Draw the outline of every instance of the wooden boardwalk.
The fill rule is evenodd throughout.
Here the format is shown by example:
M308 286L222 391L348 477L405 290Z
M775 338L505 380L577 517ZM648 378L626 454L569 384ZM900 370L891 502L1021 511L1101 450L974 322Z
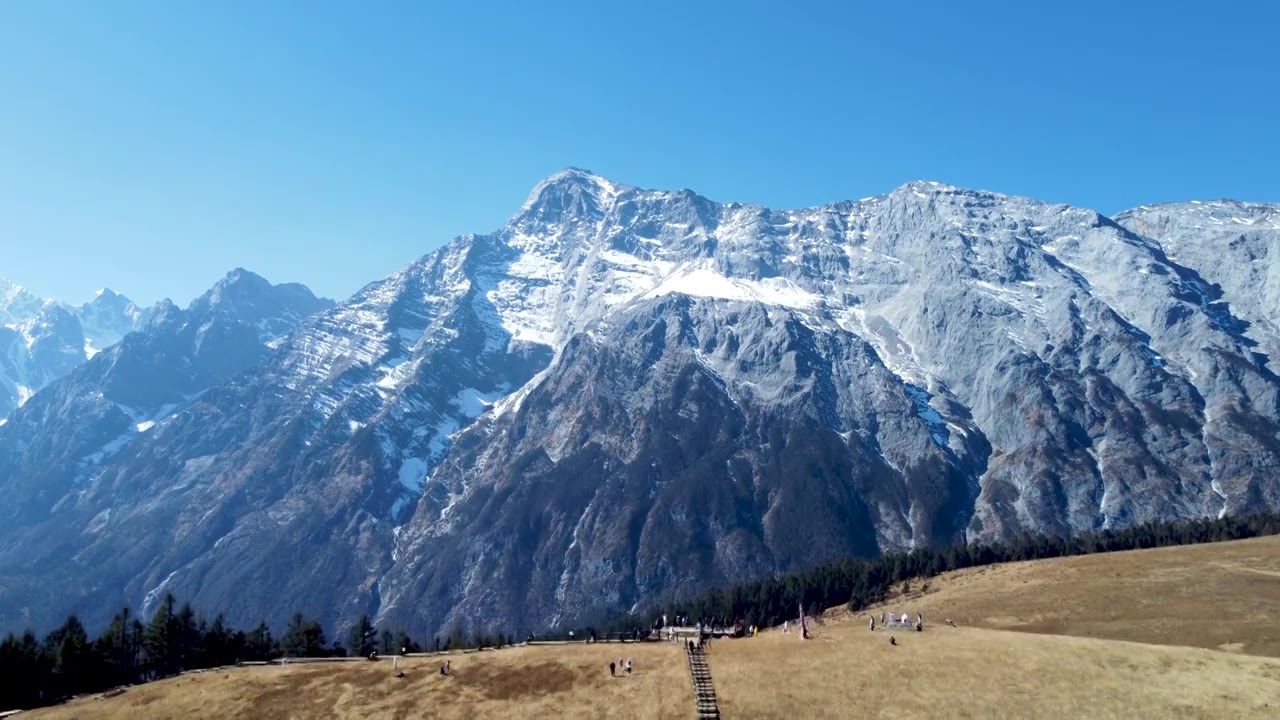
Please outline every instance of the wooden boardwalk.
M710 669L704 650L696 644L691 647L686 645L686 649L693 687L698 720L718 720L720 715Z

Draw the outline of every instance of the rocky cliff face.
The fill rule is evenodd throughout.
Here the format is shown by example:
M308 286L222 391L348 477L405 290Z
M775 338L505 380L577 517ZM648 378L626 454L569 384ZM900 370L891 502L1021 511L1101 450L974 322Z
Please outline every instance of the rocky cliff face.
M1156 519L1205 516L1280 504L1277 384L1258 332L1267 311L1169 243L1222 242L1184 230L1197 224L1175 207L1168 222L1112 220L1087 210L930 183L911 183L881 197L795 211L716 203L693 193L644 190L571 169L545 180L501 231L458 239L343 303L305 319L269 353L240 369L218 365L220 343L251 334L247 329L189 332L184 372L205 371L163 420L91 465L55 464L33 484L35 437L111 380L106 373L40 393L0 430L0 489L22 499L0 541L0 620L33 619L71 607L97 619L123 601L143 605L167 589L246 624L305 610L341 627L364 611L418 633L479 626L527 630L839 556L1034 532L1066 533ZM151 409L173 401L149 390L120 404ZM84 577L56 611L36 601L61 591ZM254 342L277 332L259 316ZM190 327L159 312L152 326ZM99 436L61 454L80 458ZM160 345L135 357L164 357Z

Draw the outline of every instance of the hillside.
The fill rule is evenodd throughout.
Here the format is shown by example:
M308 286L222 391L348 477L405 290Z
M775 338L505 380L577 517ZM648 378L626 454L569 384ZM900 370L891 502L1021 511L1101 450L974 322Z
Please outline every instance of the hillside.
M928 581L928 591L920 592L925 581L916 583L906 598L887 602L885 608L924 614L934 624L950 616L958 625L1057 635L1067 635L1167 645L1189 646L1280 658L1280 536L1248 540L995 565L949 573Z
M889 645L887 632L868 633L865 619L881 607L862 613L830 612L807 643L774 629L755 638L714 643L709 657L725 718L814 717L990 718L1274 717L1280 705L1280 647L1280 537L1253 540L1022 563L950 573L887 602L883 609L923 613L929 623L924 633L893 632L900 644ZM446 679L436 674L439 658L408 659L404 678L395 678L389 662L232 669L191 675L134 688L111 700L84 699L29 715L46 720L136 718L256 718L513 717L624 718L693 717L692 695L682 653L671 644L543 646L452 656L454 676ZM635 659L636 676L610 680L606 664L622 655ZM947 615L957 622L955 629L937 622Z

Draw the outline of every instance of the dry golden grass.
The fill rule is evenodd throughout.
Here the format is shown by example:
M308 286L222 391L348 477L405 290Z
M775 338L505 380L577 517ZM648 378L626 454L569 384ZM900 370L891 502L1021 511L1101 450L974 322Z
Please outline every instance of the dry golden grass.
M891 647L886 631L867 632L867 613L830 612L810 642L773 630L753 639L715 642L709 659L725 718L1280 718L1280 659L1280 636L1280 537L1247 541L1014 564L949 573L888 601L883 609L926 614L926 632L893 632L900 644ZM413 659L401 664L408 677L395 678L389 662L250 668L195 674L133 688L113 699L85 699L30 714L43 719L250 718L672 718L693 717L692 692L682 651L672 644L594 645L529 647L453 656L453 677L439 677L437 658ZM638 671L633 678L610 679L607 664L630 654ZM957 620L957 629L940 624L947 615Z
M1280 718L1280 661L1206 650L972 628L930 627L924 632L893 632L900 644L891 647L888 632L869 633L865 625L852 621L827 623L813 640L801 641L794 635L770 631L753 640L714 645L710 662L724 718Z
M925 582L916 580L908 597L891 600L881 608L923 615L933 626L948 616L960 625L1038 633L1114 639L1154 644L1192 646L1280 658L1280 536L1239 541L996 565L950 573L928 580L928 592L920 592ZM859 614L865 624L868 613Z
M124 695L108 699L84 699L32 713L32 719L127 720L138 718L185 720L244 718L267 720L326 718L344 719L475 718L692 718L692 696L683 654L672 644L607 645L574 644L451 655L451 676L438 675L440 658L407 658L399 664L406 677L398 679L390 661L255 667L191 674L129 689ZM607 663L631 656L635 669L631 677L610 678Z

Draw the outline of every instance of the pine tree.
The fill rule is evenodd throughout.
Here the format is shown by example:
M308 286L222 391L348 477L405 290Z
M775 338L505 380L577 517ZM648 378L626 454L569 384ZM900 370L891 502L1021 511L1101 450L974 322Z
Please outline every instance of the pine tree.
M244 644L246 658L256 661L268 660L274 656L276 644L269 628L264 620L246 636Z
M44 643L44 649L55 677L54 684L54 695L59 696L70 695L85 686L92 656L88 637L83 625L77 617L73 615L66 620L64 624L47 636Z
M206 667L216 667L234 662L234 657L230 651L230 634L226 626L225 618L222 614L218 614L204 634L203 643L203 660L202 664Z
M323 630L319 623L313 620L306 620L300 612L294 614L290 621L285 634L280 640L280 652L289 657L324 657L327 653L326 641Z
M353 656L360 657L367 657L373 652L375 631L367 615L363 613L349 631L347 646Z
M144 647L150 668L154 672L161 676L171 675L176 666L175 609L175 597L167 592L146 628L144 639Z
M419 652L420 648L416 645L405 631L402 630L397 633L393 645L395 654L406 653Z
M189 602L184 602L173 618L172 636L173 658L176 663L176 669L180 672L192 667L195 661L200 654L200 633L196 614Z
M279 652L286 657L304 657L305 642L302 636L302 628L305 621L303 615L297 611L291 618L286 628L285 634L278 640Z

